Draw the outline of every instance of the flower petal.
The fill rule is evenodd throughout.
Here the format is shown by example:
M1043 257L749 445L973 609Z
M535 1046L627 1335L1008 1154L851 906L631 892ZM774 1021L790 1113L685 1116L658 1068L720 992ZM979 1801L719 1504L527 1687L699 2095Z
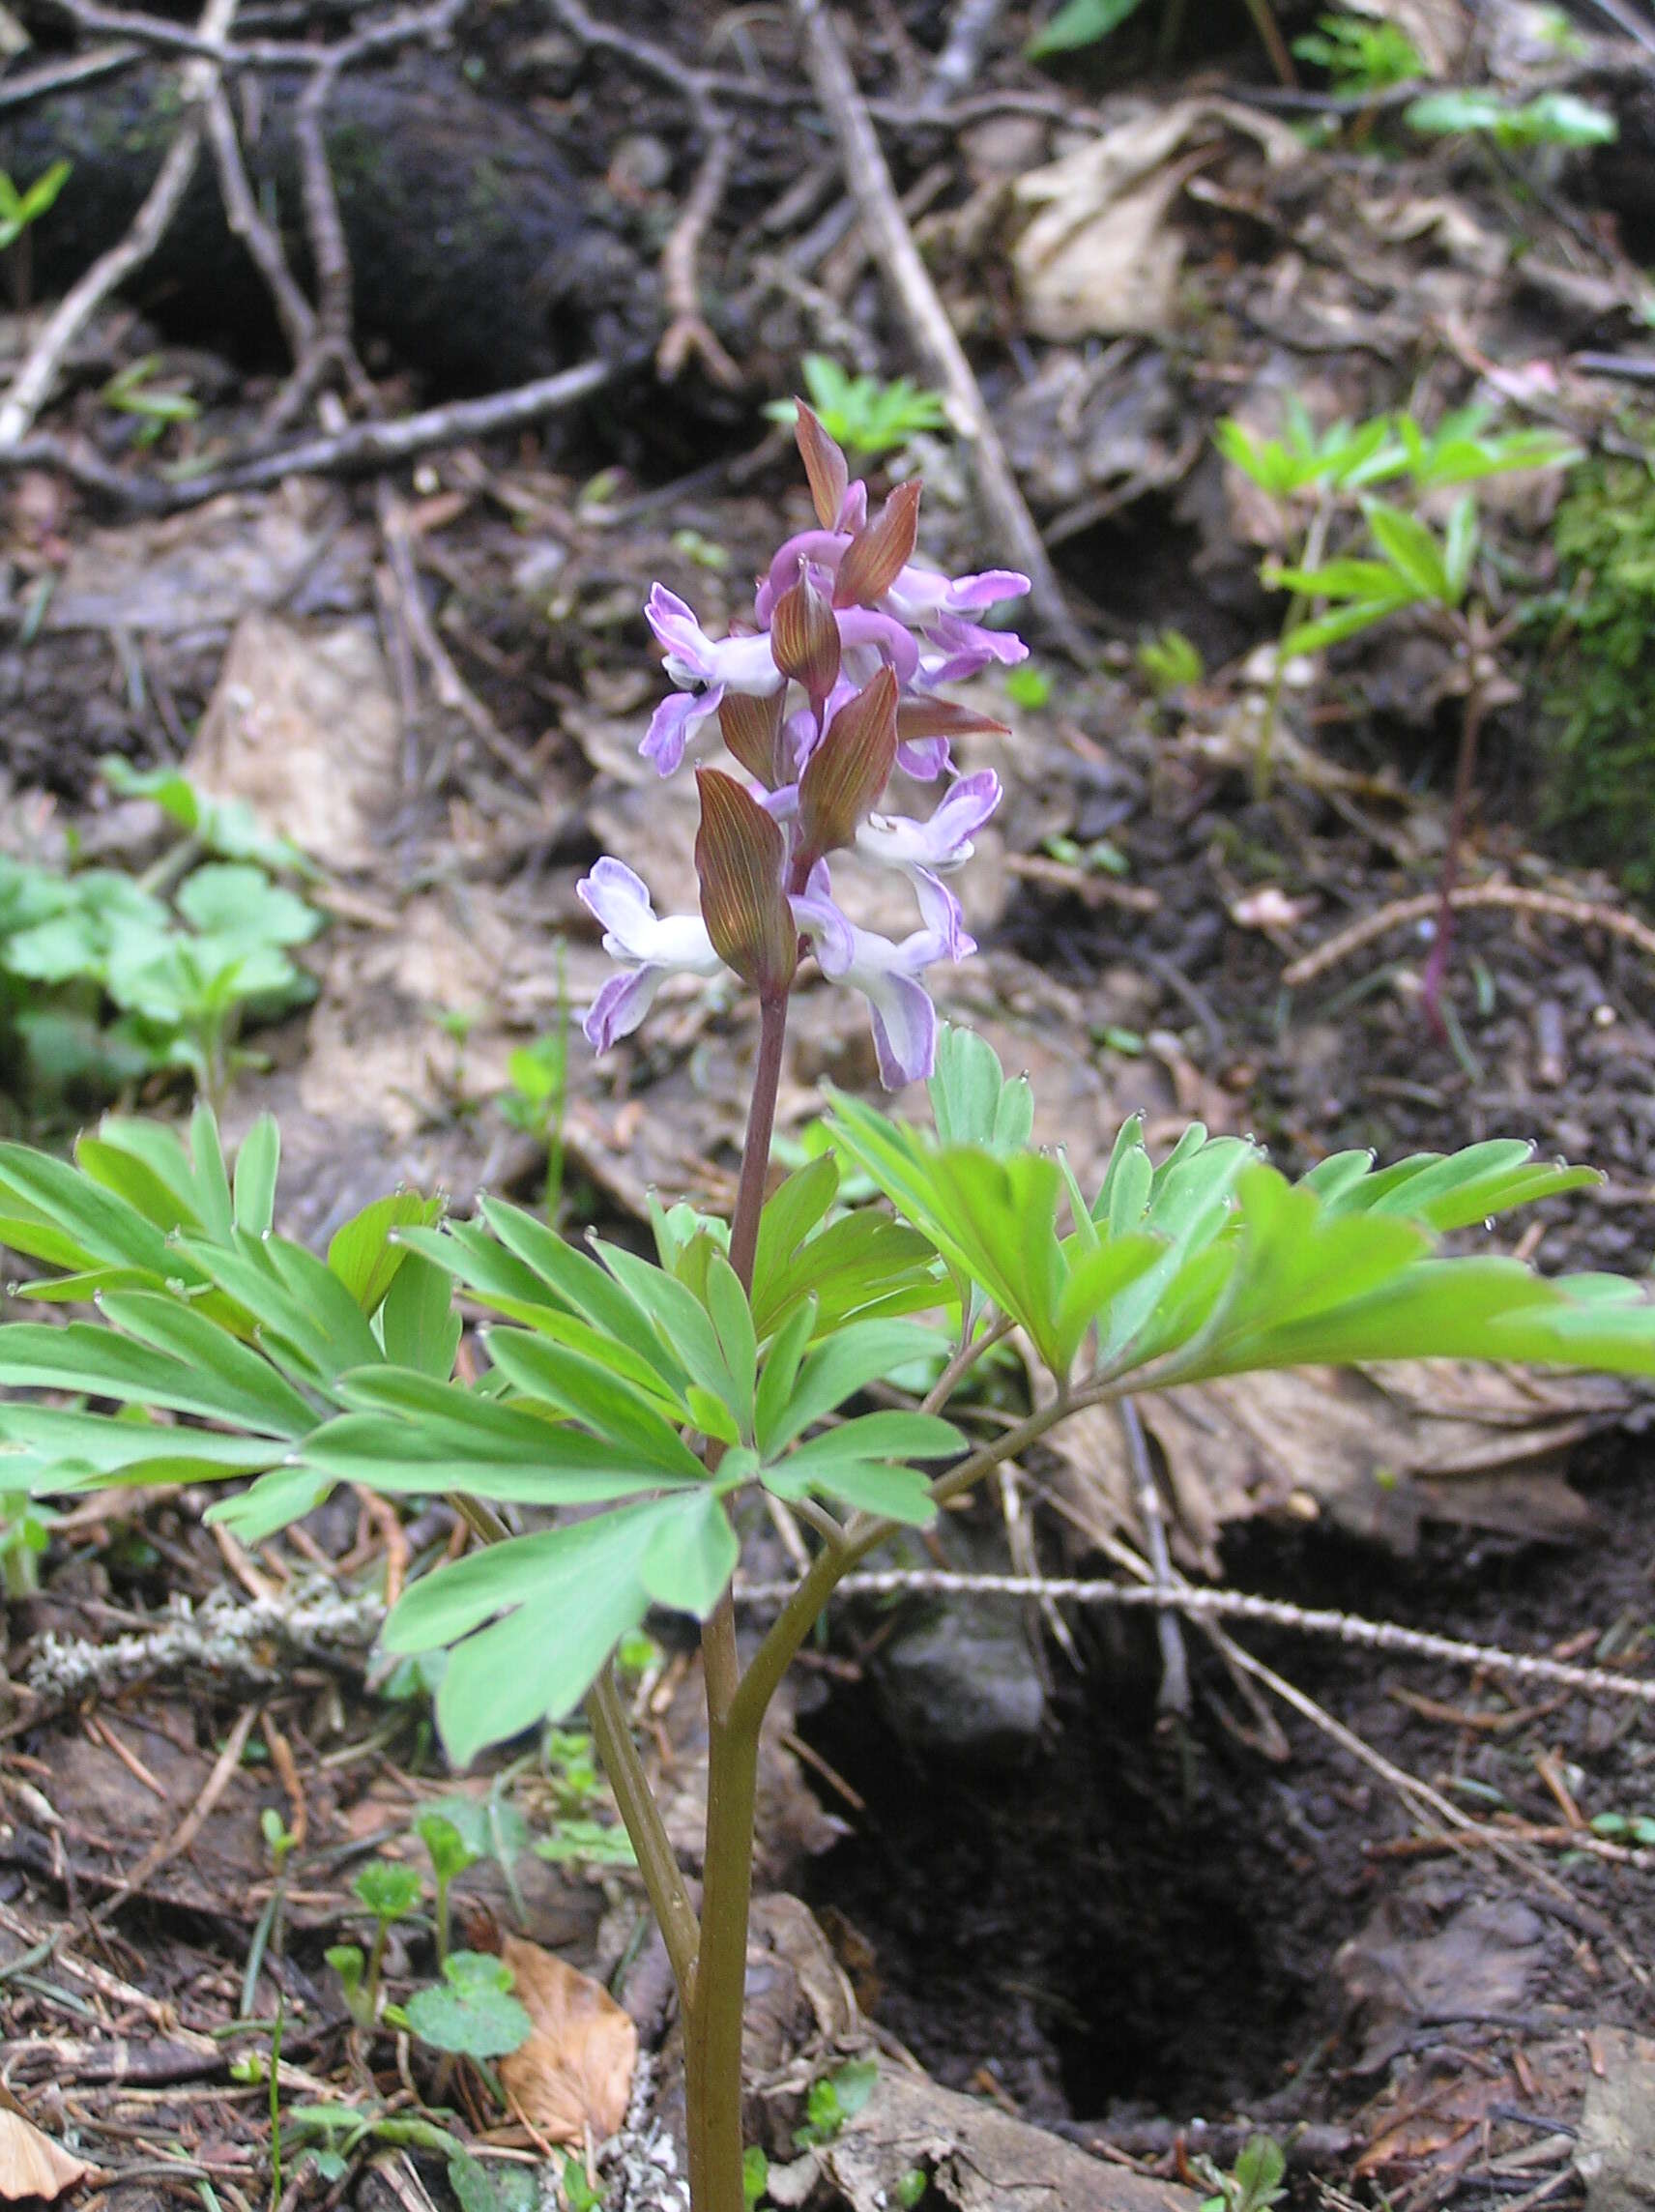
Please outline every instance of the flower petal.
M716 684L711 690L699 694L682 691L672 692L656 707L638 751L653 761L661 776L671 775L681 764L687 744L701 725L718 712L724 696L724 687Z

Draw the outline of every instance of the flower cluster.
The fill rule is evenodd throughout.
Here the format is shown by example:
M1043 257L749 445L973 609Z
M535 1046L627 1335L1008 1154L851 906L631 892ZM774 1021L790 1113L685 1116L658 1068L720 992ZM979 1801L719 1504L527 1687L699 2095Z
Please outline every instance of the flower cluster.
M1028 578L1002 569L953 578L915 561L920 484L902 483L871 518L865 482L850 482L844 453L801 402L797 432L818 523L781 545L756 588L753 626L714 641L686 603L657 583L645 609L674 689L655 711L641 748L663 776L677 771L692 744L715 732L737 771L698 765L700 915L657 917L644 882L619 859L603 857L577 888L621 969L602 988L584 1024L588 1039L601 1051L638 1027L667 975L733 972L770 1003L785 999L805 949L828 978L851 985L868 999L882 1080L891 1089L931 1072L937 1019L921 975L936 961L959 961L975 948L945 875L963 863L1002 795L993 771L955 774L951 740L1005 726L942 696L940 686L1027 656L1021 639L977 621L983 610L1029 591ZM834 898L829 857L844 850L906 875L915 891L920 926L899 943L859 927ZM877 810L897 768L919 782L945 782L941 800L925 820Z

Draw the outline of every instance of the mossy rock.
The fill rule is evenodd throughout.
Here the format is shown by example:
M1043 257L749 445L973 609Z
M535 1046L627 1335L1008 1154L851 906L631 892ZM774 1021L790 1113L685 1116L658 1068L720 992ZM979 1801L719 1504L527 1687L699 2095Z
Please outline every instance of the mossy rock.
M1655 896L1655 812L1648 800L1655 774L1655 457L1615 458L1590 464L1578 471L1557 512L1553 536L1562 574L1540 667L1541 815L1552 847L1578 860L1611 868L1635 894Z

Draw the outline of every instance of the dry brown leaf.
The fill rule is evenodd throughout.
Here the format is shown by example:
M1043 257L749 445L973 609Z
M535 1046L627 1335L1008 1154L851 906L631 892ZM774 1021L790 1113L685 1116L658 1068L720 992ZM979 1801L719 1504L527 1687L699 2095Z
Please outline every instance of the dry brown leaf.
M0 2197L13 2201L27 2199L52 2200L93 2174L98 2169L71 2154L18 2111L0 2107Z
M534 2030L519 2050L500 2061L500 2079L508 2102L527 2124L554 2142L583 2143L588 2130L596 2141L615 2134L625 2116L637 2053L637 2031L633 2022L602 1986L531 1941L508 1936L502 1943L502 1957L514 1975L514 1993L530 2015Z

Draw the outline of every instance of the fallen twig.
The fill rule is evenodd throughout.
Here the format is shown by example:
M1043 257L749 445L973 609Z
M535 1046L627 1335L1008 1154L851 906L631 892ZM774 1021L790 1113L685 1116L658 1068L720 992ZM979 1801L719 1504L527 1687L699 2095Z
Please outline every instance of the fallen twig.
M83 274L52 313L17 371L0 406L0 452L15 447L25 438L49 395L73 340L103 301L151 257L166 233L194 174L206 127L206 103L220 81L218 63L196 59L184 69L182 90L187 111L154 182L125 236ZM217 44L226 38L238 0L207 0L199 20L199 36Z
M942 387L956 429L969 451L986 518L1009 560L1031 576L1032 605L1049 637L1079 661L1089 657L1086 637L1065 604L1062 590L990 418L972 369L904 218L872 122L823 0L792 0L792 10L820 108L837 139L845 181L866 232L869 248L902 310L926 373Z
M1626 1698L1655 1705L1655 1681L1534 1655L1518 1653L1328 1609L1310 1609L1246 1592L1187 1585L1178 1580L1127 1584L1089 1578L1048 1578L917 1569L849 1573L836 1586L836 1595L997 1595L1128 1609L1174 1610L1193 1618L1252 1620L1361 1647L1480 1669L1523 1680L1543 1681L1585 1694ZM737 1601L755 1606L784 1603L794 1592L792 1583L737 1583Z
M293 476L364 474L391 467L433 450L525 426L570 407L641 364L636 359L614 363L595 361L486 397L453 402L394 420L359 422L189 478L123 475L93 453L55 437L38 436L0 450L0 471L31 467L61 470L73 480L134 511L161 513L194 507L230 493L265 488Z
M1620 936L1655 958L1655 929L1623 912L1582 899L1497 883L1455 888L1448 901L1455 912L1482 907L1501 908L1565 921ZM1296 988L1315 979L1390 931L1431 917L1438 910L1440 896L1436 892L1394 902L1359 920L1289 966L1281 979L1288 988Z

